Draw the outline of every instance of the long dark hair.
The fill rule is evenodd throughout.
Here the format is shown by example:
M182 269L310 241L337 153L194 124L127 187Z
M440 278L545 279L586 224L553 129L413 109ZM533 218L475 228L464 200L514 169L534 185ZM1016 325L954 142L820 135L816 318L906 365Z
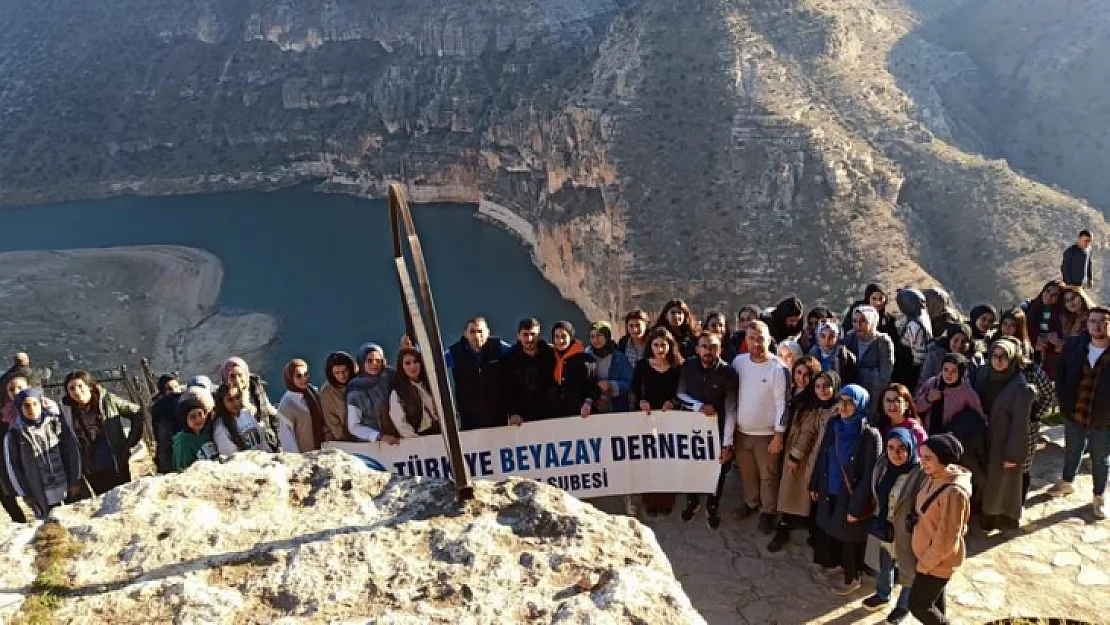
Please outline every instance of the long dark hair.
M667 343L669 347L666 359L670 366L675 367L680 366L683 361L683 357L679 345L669 330L665 327L656 327L647 334L647 343L648 349L645 358L650 358L654 357L654 352L651 348L652 343L658 338L664 339Z
M885 395L889 392L895 392L907 403L906 407L903 411L903 418L912 418L919 420L913 395L906 386L898 383L891 383L881 392L878 398L879 407L873 410L876 426L881 430L889 430L893 425L892 421L886 413L885 406Z
M695 318L690 308L684 300L680 299L671 299L664 305L656 323L656 327L661 327L671 330L676 340L680 339L679 334L682 334L681 340L695 340L699 334L699 329ZM682 328L678 328L672 329L669 324L668 315L669 311L674 308L679 308L685 314L685 320Z
M1016 329L1013 338L1017 340L1022 347L1025 357L1029 358L1033 353L1032 343L1029 336L1029 331L1027 323L1027 317L1024 311L1020 307L1017 307L1004 311L1000 318L999 327L1001 327L1002 322L1008 319L1014 322Z
M235 395L242 395L242 391L237 387L230 387L227 383L223 383L217 389L213 397L215 404L213 413L214 419L219 421L226 429L230 438L239 450L244 450L248 447L238 428L237 422L238 414L232 414L225 404L226 399Z
M430 386L427 375L427 370L421 352L413 348L406 347L398 351L397 358L397 373L393 379L393 387L402 403L410 405L420 402L420 397L415 385L420 383L430 392ZM420 372L418 380L414 382L404 373L404 358L410 355L415 357L420 366Z
M715 318L720 319L724 327L723 333L721 336L722 342L728 339L731 335L732 330L729 316L724 312L717 310L710 310L706 315L702 328L708 328L711 322Z

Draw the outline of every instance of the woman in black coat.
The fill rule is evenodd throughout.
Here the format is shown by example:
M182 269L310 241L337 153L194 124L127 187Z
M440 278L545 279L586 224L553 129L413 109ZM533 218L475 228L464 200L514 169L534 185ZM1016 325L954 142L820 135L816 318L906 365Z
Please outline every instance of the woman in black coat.
M815 537L815 561L828 572L835 572L838 566L843 568L843 582L835 589L838 594L847 595L861 588L860 575L871 515L874 509L871 488L872 475L881 450L881 438L878 431L868 423L866 410L869 399L867 391L858 385L850 384L841 389L835 418L830 419L820 446L809 488L811 498L818 503L815 520L818 530Z

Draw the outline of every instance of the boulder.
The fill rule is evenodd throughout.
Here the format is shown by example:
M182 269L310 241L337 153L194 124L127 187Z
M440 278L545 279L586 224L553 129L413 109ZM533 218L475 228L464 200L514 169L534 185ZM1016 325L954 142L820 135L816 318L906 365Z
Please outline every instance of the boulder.
M555 488L532 481L477 482L474 501L458 506L450 483L429 479L397 477L372 470L344 452L332 451L302 455L242 453L226 463L200 462L181 474L143 478L91 501L57 510L54 516L83 548L65 568L71 589L54 616L59 623L256 623L335 622L392 624L531 623L705 623L685 595L651 530L632 519L606 514ZM0 546L7 545L18 562L33 561L32 547L15 526L0 529Z

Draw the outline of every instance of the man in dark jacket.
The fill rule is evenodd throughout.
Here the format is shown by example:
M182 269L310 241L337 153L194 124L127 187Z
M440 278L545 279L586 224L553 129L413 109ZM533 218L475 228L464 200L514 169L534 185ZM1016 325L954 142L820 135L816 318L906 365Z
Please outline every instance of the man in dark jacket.
M467 321L462 338L448 348L445 358L447 367L451 369L461 430L469 430L503 426L507 424L507 415L503 403L504 385L502 377L502 359L511 346L496 337L491 337L486 318L476 317Z
M1089 450L1092 464L1093 490L1092 512L1097 521L1106 518L1104 495L1110 470L1110 363L1108 325L1110 321L1110 308L1094 307L1089 312L1086 332L1068 340L1057 363L1056 386L1057 397L1061 411L1065 418L1065 462L1062 479L1048 490L1054 496L1063 496L1074 492L1073 482L1085 450Z
M731 442L723 439L727 411L730 404L735 402L738 385L737 373L721 359L721 339L716 335L703 331L698 340L696 355L686 360L681 369L677 397L685 409L697 411L716 419L718 436L722 443L722 466L715 493L709 496L706 504L707 522L711 529L717 529L720 524L719 506L724 483L729 470L732 446ZM692 493L687 495L687 504L681 515L684 522L690 522L700 506L700 494Z
M1061 267L1062 279L1067 285L1084 287L1089 290L1093 288L1094 277L1091 246L1092 236L1088 230L1083 230L1078 234L1076 243L1066 249L1063 255Z
M160 377L157 384L158 393L151 405L151 415L155 438L155 462L158 473L165 474L173 472L173 437L185 428L185 424L180 421L178 405L182 392L180 381L175 375L166 374Z
M541 330L540 322L534 318L525 318L518 323L518 342L502 357L505 408L511 425L520 425L525 421L546 419L554 416L554 400L556 355L553 347L539 338Z

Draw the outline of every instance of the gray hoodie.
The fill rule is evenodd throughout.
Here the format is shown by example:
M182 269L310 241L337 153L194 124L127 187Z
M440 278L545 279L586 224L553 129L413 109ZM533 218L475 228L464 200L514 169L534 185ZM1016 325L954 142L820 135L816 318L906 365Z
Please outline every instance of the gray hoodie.
M44 411L37 420L32 421L22 413L22 404L26 396L37 396L41 400L41 390L29 389L16 396L18 417L3 442L4 465L14 490L30 504L38 517L44 518L51 508L63 502L69 489L80 485L82 477L80 452L77 441L72 431L59 414Z

